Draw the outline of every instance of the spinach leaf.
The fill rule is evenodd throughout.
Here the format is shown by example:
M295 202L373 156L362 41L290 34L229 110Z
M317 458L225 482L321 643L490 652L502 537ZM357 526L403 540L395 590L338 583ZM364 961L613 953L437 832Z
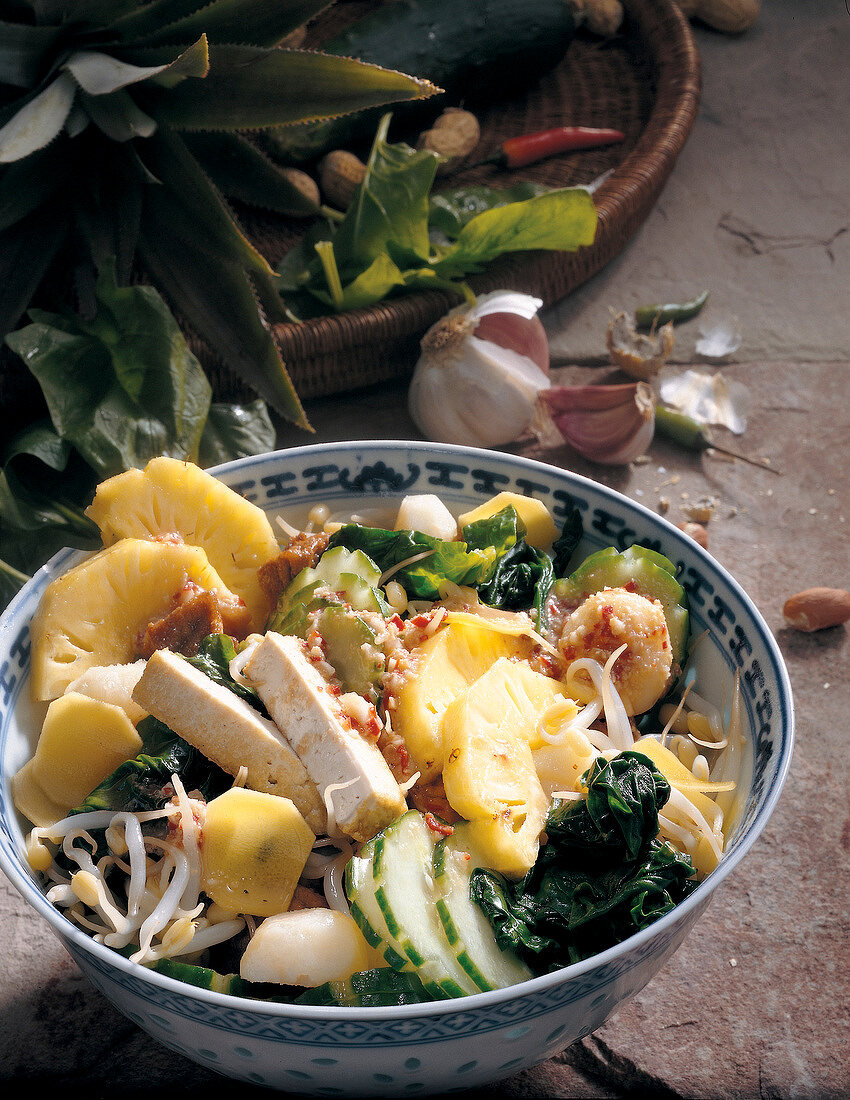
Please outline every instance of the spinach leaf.
M151 286L118 287L113 265L105 265L99 276L96 289L98 309L93 319L30 310L31 324L7 335L6 343L25 360L42 388L53 425L61 438L74 446L101 479L131 467L143 467L150 458L163 454L196 460L201 434L210 406L211 386L161 296Z
M431 229L441 231L448 239L456 239L462 229L471 219L484 211L534 197L545 192L547 188L531 181L521 181L505 188L495 188L482 185L470 185L442 191L431 196L429 207L429 225Z
M444 540L420 532L407 530L395 531L347 524L331 535L328 548L343 546L350 550L361 549L383 572L410 559L424 557L401 567L394 576L414 599L438 599L440 582L446 580L462 585L476 587L490 577L498 555L494 547L468 548L465 542Z
M216 683L229 689L268 718L268 713L258 694L249 687L233 678L230 672L230 662L238 655L234 640L227 634L213 634L202 640L195 656L184 658L192 665L201 671Z
M534 867L522 881L513 884L498 873L479 868L473 873L470 884L471 895L488 917L501 947L516 951L539 974L603 951L652 923L686 897L695 886L691 861L657 838L658 812L669 796L669 785L648 758L637 752L626 751L610 761L596 761L584 778L587 788L587 801L553 802L546 824L547 840Z
M340 223L317 227L285 257L279 269L278 288L293 316L316 315L315 303L335 311L368 306L405 289L441 289L472 296L464 280L504 253L536 249L573 251L594 241L597 217L592 197L585 188L568 188L541 192L531 184L506 191L482 188L430 198L438 160L432 152L386 141L389 116L383 117L369 155L366 174ZM313 296L312 308L306 299Z
M257 400L247 404L212 403L201 435L199 461L201 466L205 468L239 458L263 453L274 449L276 441L276 431L264 401Z
M583 536L583 522L581 512L577 507L573 506L567 514L560 533L552 546L553 558L553 565L556 577L563 577L569 574L571 561L574 553L580 543Z
M171 776L177 773L187 791L199 790L207 800L231 786L233 779L205 757L156 718L150 716L141 720L137 728L142 740L142 750L134 759L126 761L98 785L72 814L104 809L137 812L160 808L172 797Z

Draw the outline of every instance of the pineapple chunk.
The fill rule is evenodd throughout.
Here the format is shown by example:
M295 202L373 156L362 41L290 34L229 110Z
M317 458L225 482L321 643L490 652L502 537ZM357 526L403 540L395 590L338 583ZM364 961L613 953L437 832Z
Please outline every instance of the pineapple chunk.
M34 756L13 778L13 796L18 807L36 825L50 824L64 816L67 811L80 804L94 788L123 762L136 756L142 747L142 741L127 714L118 706L73 691L53 701L48 708ZM51 816L51 821L35 820L46 815ZM45 796L42 804L38 798L39 791Z
M458 518L458 528L460 529L475 521L486 519L509 506L513 506L526 528L526 542L535 548L546 549L552 545L558 533L554 520L545 504L540 500L509 491L503 491Z
M227 910L259 916L269 916L287 910L315 840L315 835L291 800L280 796L234 786L207 805L202 835L203 843L202 889L218 904Z
M528 646L525 640L470 622L446 625L425 642L416 652L416 667L399 692L393 719L393 729L404 741L406 749L415 767L421 774L420 783L428 783L440 774L444 757L440 724L447 707L500 657L524 653Z
M529 741L549 698L544 705L523 687L529 668L502 657L447 708L442 723L445 756L443 782L448 800L453 809L470 822L472 834L489 866L513 878L523 877L536 860L549 802L536 772Z
M109 479L100 485L86 513L100 528L106 547L123 538L151 538L178 533L186 543L204 548L210 562L231 591L242 598L250 611L253 630L263 629L270 610L257 576L258 568L279 553L279 546L268 518L262 510L194 464L163 456L152 459L143 470L131 469Z
M200 547L127 538L90 557L48 585L31 624L32 653L31 688L34 700L49 700L61 695L70 684L93 666L130 663L136 657L135 638L150 622L169 612L173 598L190 582L208 590L222 590L230 600L234 599Z

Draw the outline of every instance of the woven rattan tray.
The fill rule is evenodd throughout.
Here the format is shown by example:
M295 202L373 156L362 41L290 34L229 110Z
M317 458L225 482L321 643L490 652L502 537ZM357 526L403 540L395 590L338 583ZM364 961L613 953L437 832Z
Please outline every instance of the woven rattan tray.
M560 65L521 99L478 113L483 135L475 157L496 147L505 137L557 125L615 126L627 134L624 144L554 158L511 174L489 166L458 173L448 183L509 183L523 177L551 187L589 183L610 169L614 169L595 193L599 220L595 244L576 253L540 252L518 254L497 263L471 282L478 292L509 286L536 295L549 305L570 293L620 252L652 209L694 124L700 93L700 62L689 24L672 0L625 0L626 18L620 33L610 40L579 34ZM421 335L454 302L438 291L412 293L371 308L295 324L277 325L274 333L301 399L341 393L404 375L413 368ZM255 226L255 237L274 264L304 229L284 224ZM239 384L209 357L203 357L216 391L223 398L240 396ZM367 10L369 0L346 0L346 12ZM330 30L319 25L315 42Z

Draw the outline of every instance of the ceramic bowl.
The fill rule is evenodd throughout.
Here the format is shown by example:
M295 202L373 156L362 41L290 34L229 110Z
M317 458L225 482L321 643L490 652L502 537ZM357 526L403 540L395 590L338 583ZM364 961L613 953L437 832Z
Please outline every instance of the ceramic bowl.
M718 886L748 852L773 811L788 769L794 735L790 684L779 650L760 614L732 577L708 554L661 517L602 485L544 464L504 454L437 444L371 442L306 446L230 463L214 470L222 480L270 513L299 515L321 501L334 510L366 511L413 492L438 494L456 514L504 489L540 497L559 520L575 505L582 511L587 551L641 541L675 561L690 599L693 630L707 634L698 648L697 671L701 691L719 705L729 698L736 670L740 672L746 725L752 750L739 820L721 865L681 905L647 929L591 959L507 989L447 1002L368 1009L301 1007L244 1000L192 987L148 971L89 939L45 900L23 857L26 823L15 813L10 794L10 777L32 753L41 715L28 698L29 622L47 582L79 558L79 552L62 551L22 590L0 619L0 865L31 907L46 920L88 978L123 1013L161 1043L208 1068L240 1080L313 1096L401 1096L465 1090L509 1075L542 1061L595 1029L648 982L682 942Z

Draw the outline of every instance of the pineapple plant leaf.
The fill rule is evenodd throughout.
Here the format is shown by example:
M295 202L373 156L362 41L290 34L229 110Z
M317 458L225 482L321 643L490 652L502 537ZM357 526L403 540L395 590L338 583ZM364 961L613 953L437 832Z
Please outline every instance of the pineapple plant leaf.
M84 316L95 311L97 275L109 257L115 257L118 281L147 280L160 290L183 320L236 375L283 416L309 430L309 424L271 334L270 323L284 314L270 267L239 226L230 199L298 217L313 212L280 171L252 143L257 132L336 117L375 106L431 96L439 90L428 81L354 59L280 47L285 36L327 6L325 0L131 0L0 0L0 337L14 331L32 304L56 310L72 305Z

